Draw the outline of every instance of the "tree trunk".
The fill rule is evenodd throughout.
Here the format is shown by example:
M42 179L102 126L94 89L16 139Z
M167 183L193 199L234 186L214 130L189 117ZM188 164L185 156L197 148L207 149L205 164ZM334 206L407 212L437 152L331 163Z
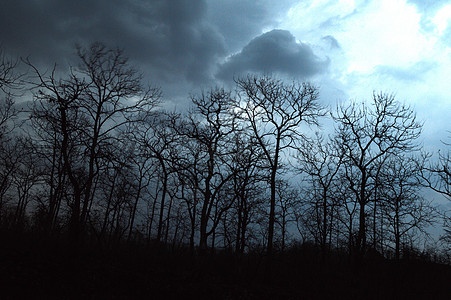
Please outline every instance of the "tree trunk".
M158 181L155 191L156 189L155 196L152 206L151 214L148 226L148 240L152 239L151 238L153 223L155 214L156 204L158 198L159 190Z
M359 220L359 228L357 240L357 255L359 260L364 257L363 256L365 251L366 245L366 236L365 215L365 205L364 203L360 203Z
M140 172L140 178L138 179L138 183L137 192L133 206L131 215L130 220L130 226L128 236L128 241L130 241L131 240L132 232L134 224L135 217L138 203L140 198L142 186L142 182L143 178L142 172Z
M366 249L366 223L365 225L366 219L365 212L366 198L365 194L366 190L366 186L367 180L366 171L362 170L362 180L360 184L359 201L360 208L359 215L359 228L357 242L357 250L358 260L362 259Z
M271 193L270 206L269 225L268 232L267 251L269 255L271 255L273 251L273 238L274 234L275 214L276 192L276 181L275 183L277 169L274 166L271 171L270 185Z
M238 253L240 253L240 248L241 240L240 242L241 236L242 218L242 200L240 196L238 199L238 215L236 236L236 240L235 251Z
M323 262L325 259L326 252L327 232L327 197L326 190L324 190L323 193L323 218L322 233L321 248Z
M210 183L213 173L213 167L211 161L209 164L209 174L207 178L206 179L205 184L206 188L204 196L204 200L201 213L200 226L200 236L199 247L201 252L204 252L207 248L207 240L208 234L207 236L208 216L208 207L210 204L211 198Z
M164 211L165 200L167 192L167 187L168 175L165 167L164 162L161 161L160 163L163 169L163 187L161 201L160 205L159 220L157 238L158 241L162 240L161 239L162 232L164 219L163 217Z
M170 224L170 220L173 201L173 197L170 197L169 205L168 207L166 219L166 223L165 238L165 242L167 245L168 240ZM178 224L177 225L178 227Z
M395 229L395 259L398 261L400 258L400 227L399 212L398 199L396 199L395 210Z
M276 138L276 144L273 163L272 165L271 172L270 180L271 194L270 213L269 220L268 239L267 248L268 255L271 256L273 251L273 243L274 231L275 217L276 195L276 176L278 168L278 162L280 149L280 145L281 139L280 132L278 132Z

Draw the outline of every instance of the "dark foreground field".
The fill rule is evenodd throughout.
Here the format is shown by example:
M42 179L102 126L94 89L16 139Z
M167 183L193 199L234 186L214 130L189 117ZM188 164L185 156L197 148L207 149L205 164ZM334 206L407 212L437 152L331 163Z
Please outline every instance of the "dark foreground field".
M223 253L203 255L191 254L187 251L172 251L156 245L121 245L109 249L93 245L75 246L68 243L30 236L15 236L2 234L0 244L0 299L46 299L50 298L103 299L143 298L148 299L210 299L451 299L451 266L415 260L403 261L398 263L374 258L357 265L351 263L347 257L336 254L330 256L327 262L323 264L314 247L301 247L274 256L270 262L264 255L252 254L241 256Z

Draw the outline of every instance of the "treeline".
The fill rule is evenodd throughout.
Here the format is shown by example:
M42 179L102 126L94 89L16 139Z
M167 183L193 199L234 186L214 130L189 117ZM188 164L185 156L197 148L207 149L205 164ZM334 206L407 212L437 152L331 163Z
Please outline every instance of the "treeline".
M142 74L131 65L122 51L96 43L88 48L77 47L78 65L62 71L55 69L44 72L28 60L14 60L3 54L0 61L0 85L2 92L0 110L0 225L3 230L29 231L56 237L68 237L75 242L90 239L109 245L125 240L142 242L156 240L174 248L183 247L205 251L210 248L220 248L239 253L264 250L268 252L281 251L296 241L315 243L324 255L339 248L357 257L376 252L388 257L398 259L418 246L417 241L430 225L442 226L445 221L444 256L449 255L449 217L440 213L430 200L423 197L425 188L433 189L450 199L450 160L448 143L437 159L422 151L419 141L422 127L411 108L400 103L390 94L374 92L371 101L342 103L332 110L321 105L317 87L309 83L286 82L273 76L250 75L236 79L233 92L218 87L191 97L192 107L185 113L162 110L163 96L159 88L144 86ZM312 134L326 117L333 121L335 130L330 136ZM24 99L25 91L32 91L32 105L26 110L18 109L16 98ZM26 74L20 73L25 65L29 70Z

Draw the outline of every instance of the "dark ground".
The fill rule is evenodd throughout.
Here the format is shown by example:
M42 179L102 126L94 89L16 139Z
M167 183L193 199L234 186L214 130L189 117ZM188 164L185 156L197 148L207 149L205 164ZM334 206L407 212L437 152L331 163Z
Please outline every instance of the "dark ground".
M129 244L107 248L96 245L75 246L58 240L53 240L30 235L15 235L2 233L0 237L0 299L47 299L51 298L66 299L133 299L137 298L152 299L335 299L451 299L451 266L416 260L390 261L379 258L368 260L358 265L351 263L346 255L332 254L326 263L322 263L317 250L312 246L293 249L282 254L276 254L270 262L265 256L257 254L240 256L224 253L204 255L192 255L187 251L170 251L159 245L145 245Z

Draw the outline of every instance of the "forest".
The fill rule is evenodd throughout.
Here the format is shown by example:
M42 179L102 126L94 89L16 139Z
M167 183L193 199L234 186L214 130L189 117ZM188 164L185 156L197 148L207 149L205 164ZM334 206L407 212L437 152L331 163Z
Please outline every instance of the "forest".
M26 295L26 288L43 293L76 298L90 296L129 297L151 295L192 298L216 294L216 298L318 298L339 295L348 299L399 297L450 297L451 223L450 215L434 200L451 201L451 134L442 138L441 149L433 153L425 151L421 143L422 123L417 120L414 109L397 100L392 93L374 91L366 102L348 101L329 108L320 101L319 88L312 83L284 80L274 75L250 74L235 78L232 90L217 86L189 96L191 106L184 111L165 110L165 98L160 88L146 83L140 70L130 62L123 50L95 43L88 47L77 46L74 50L77 64L56 66L49 70L39 69L30 59L11 57L1 52L0 59L0 277L6 295ZM332 132L323 133L324 122L333 123Z

